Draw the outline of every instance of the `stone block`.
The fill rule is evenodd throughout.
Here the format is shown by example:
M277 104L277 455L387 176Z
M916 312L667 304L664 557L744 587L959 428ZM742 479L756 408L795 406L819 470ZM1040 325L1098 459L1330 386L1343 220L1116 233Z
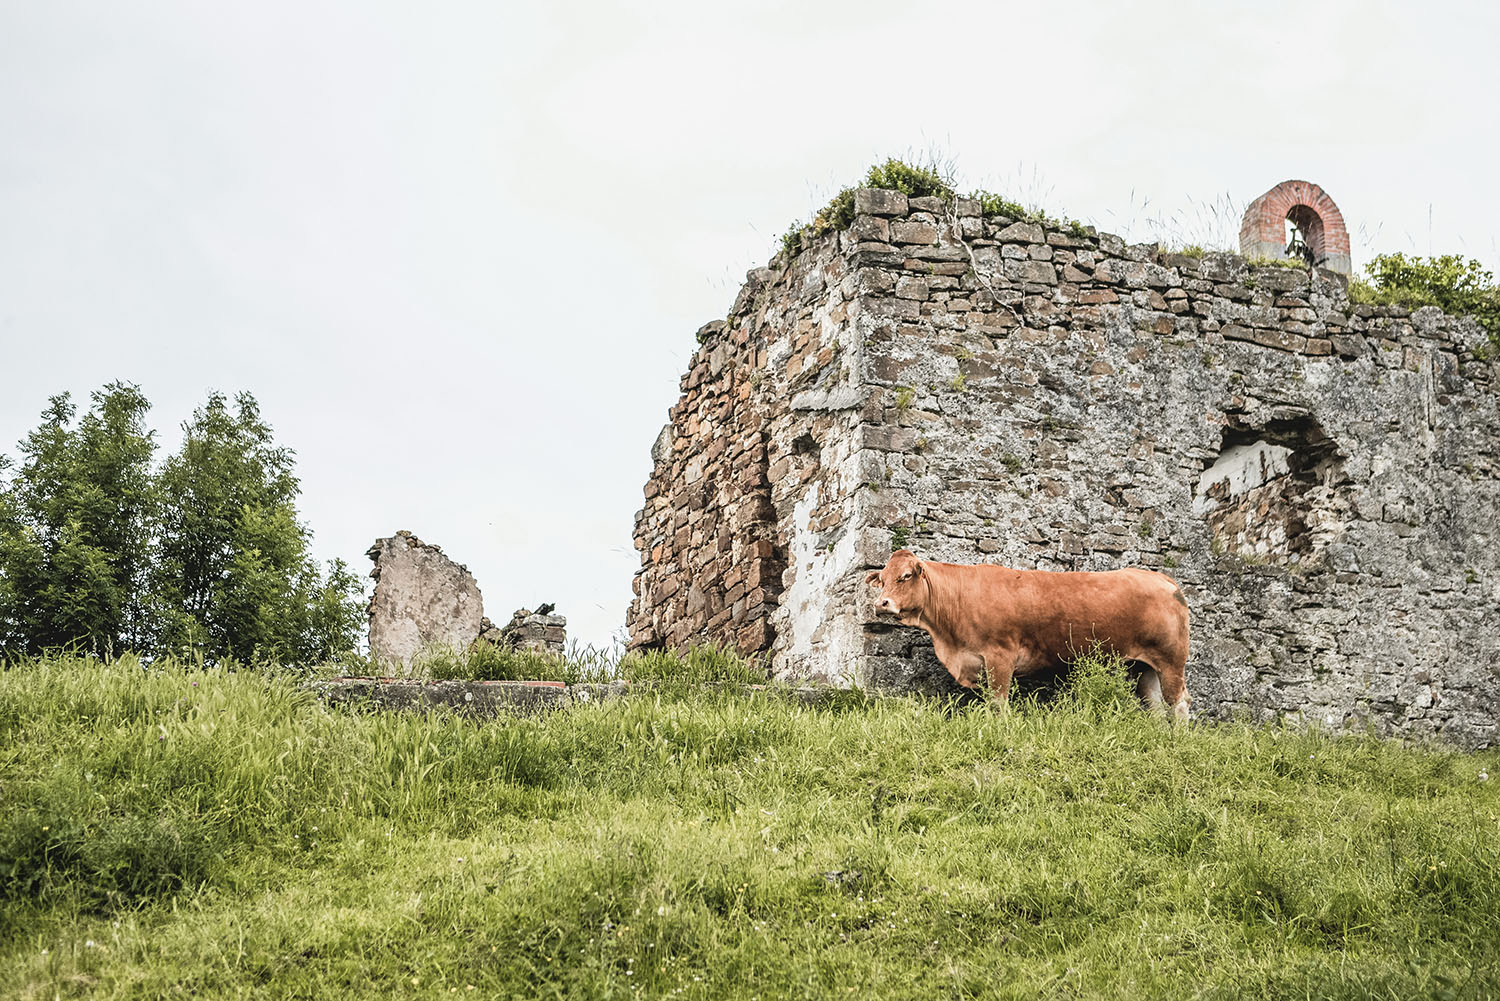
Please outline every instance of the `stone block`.
M1016 222L1006 227L996 234L995 239L1003 243L1013 243L1040 244L1045 243L1045 235L1041 227L1035 224L1027 222Z
M855 215L892 216L905 216L908 211L908 197L899 191L883 189L861 188L855 190Z
M932 245L936 244L938 240L938 232L935 226L927 222L895 221L890 224L891 242L898 244L909 244Z

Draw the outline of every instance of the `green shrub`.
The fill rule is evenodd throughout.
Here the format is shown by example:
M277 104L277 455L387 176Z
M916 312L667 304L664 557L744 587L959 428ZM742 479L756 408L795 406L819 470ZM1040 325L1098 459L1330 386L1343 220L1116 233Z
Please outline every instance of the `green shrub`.
M1408 309L1435 306L1452 315L1472 315L1496 345L1500 347L1500 286L1496 285L1493 274L1474 259L1465 260L1455 254L1423 258L1398 254L1378 255L1364 267L1369 281L1355 280L1350 283L1349 294L1351 301L1364 304L1401 306Z

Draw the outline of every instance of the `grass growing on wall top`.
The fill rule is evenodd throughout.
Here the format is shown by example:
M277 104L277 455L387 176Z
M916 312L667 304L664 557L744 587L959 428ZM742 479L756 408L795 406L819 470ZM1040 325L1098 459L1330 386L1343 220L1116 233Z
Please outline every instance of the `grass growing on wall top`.
M896 158L870 166L861 186L898 191L910 197L935 197L950 203L957 197L949 167L940 164L934 159L924 164L912 164ZM780 246L783 256L789 260L798 254L808 239L845 229L854 222L854 187L845 187L816 214L810 224L794 223L782 236ZM1078 237L1095 236L1094 230L1077 221L1053 219L1040 209L1029 210L1013 200L979 188L966 196L979 203L981 213L986 216L1000 216L1064 229Z
M890 157L882 164L871 165L861 186L899 191L910 197L935 196L950 201L953 197L953 190L936 165L914 165ZM798 254L806 238L846 229L854 220L854 187L845 187L816 215L810 224L795 224L781 237L782 252L789 258Z
M1071 698L1001 714L897 698L817 710L769 697L666 691L543 716L481 723L448 714L331 712L280 677L62 659L16 663L0 676L0 997L92 998L273 996L711 998L840 997L1495 997L1500 990L1500 798L1495 781L1500 753L1464 754L1362 738L1242 726L1173 728L1132 708L1117 673L1100 666Z

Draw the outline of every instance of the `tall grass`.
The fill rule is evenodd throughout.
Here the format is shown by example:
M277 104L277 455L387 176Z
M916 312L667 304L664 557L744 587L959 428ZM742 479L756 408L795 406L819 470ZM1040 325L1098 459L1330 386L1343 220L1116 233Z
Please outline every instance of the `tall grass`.
M434 680L524 680L561 681L571 684L608 681L616 677L619 657L606 650L573 644L565 655L543 650L510 647L480 641L461 651L442 649L427 650L412 662L413 677Z
M1003 711L894 699L817 710L768 696L663 690L538 718L481 722L449 714L332 712L278 676L66 658L14 665L0 677L0 997L47 997L740 997L1494 997L1500 994L1500 794L1500 757L1280 728L1172 726L1133 707L1122 678L1088 670L1065 698Z

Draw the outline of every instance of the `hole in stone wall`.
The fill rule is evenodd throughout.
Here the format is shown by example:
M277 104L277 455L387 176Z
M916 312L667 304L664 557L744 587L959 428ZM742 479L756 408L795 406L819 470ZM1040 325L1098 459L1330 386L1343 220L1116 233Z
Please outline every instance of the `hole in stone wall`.
M1232 424L1225 430L1218 458L1206 467L1195 488L1193 513L1208 520L1214 551L1236 555L1249 562L1292 564L1306 562L1343 530L1348 505L1342 489L1347 482L1338 448L1311 416L1273 421L1260 428Z

